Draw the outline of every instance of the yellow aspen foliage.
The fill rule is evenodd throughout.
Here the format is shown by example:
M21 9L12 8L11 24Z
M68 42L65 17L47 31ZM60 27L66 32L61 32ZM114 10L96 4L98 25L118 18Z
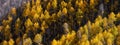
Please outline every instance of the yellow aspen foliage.
M39 28L40 27L38 22L35 22L33 26L33 31L36 32L37 32L37 31Z
M99 21L95 21L95 27L99 27L100 23Z
M67 6L67 3L63 1L61 1L61 7L64 8Z
M8 45L8 43L5 39L3 42L3 45Z
M16 45L19 45L22 40L21 39L23 38L19 37L15 40Z
M32 6L36 5L35 4L35 0L32 0Z
M23 16L25 16L25 17L31 14L29 14L30 12L30 3L29 1L26 5L26 7L23 12Z
M108 0L104 0L106 4L110 1Z
M22 38L24 41L27 37L27 34L24 34Z
M119 35L116 39L116 45L120 45L120 37Z
M39 15L42 11L42 6L40 5L36 7L37 12Z
M57 18L56 13L53 13L51 17L49 18L53 18L52 19L54 22L56 18Z
M74 31L70 32L73 34L70 35L75 37L76 33L75 31Z
M77 35L78 39L81 39L82 34L80 30L80 28L77 32Z
M53 0L51 6L52 4L52 6L54 9L57 8L57 0Z
M71 41L67 40L66 39L65 45L70 45Z
M49 12L46 10L45 9L44 16L45 14L44 18L46 19L50 18Z
M10 22L14 19L10 16L8 16L9 23Z
M84 30L85 32L83 33L88 35L88 29L87 25L84 25Z
M114 12L111 12L109 16L108 14L109 20L114 21L116 20Z
M96 2L94 1L96 0L90 0L90 4L91 8L94 8Z
M87 40L88 40L88 36L85 34L83 34L82 37L81 41L83 41L83 42Z
M39 17L40 16L36 13L33 18L33 20L37 21Z
M67 4L68 5L65 7L70 8L72 7L72 3L69 1Z
M83 5L83 0L76 0L76 2L75 2L78 7L79 5L79 7Z
M10 44L8 45L14 45L14 40L12 39L10 39L8 43Z
M90 0L90 5L94 5L95 4L95 0Z
M90 21L89 20L87 24L88 30L91 30L91 26L92 26Z
M5 20L3 20L2 23L4 26L7 25L7 21Z
M58 45L63 45L64 42L58 40Z
M106 39L107 37L106 36L108 32L105 30L103 33L104 38Z
M26 5L26 8L30 8L30 2L28 1Z
M90 43L87 39L86 41L79 43L79 45L90 45Z
M98 16L95 20L95 22L99 22L101 24L103 21L102 17L100 16L102 15L98 15Z
M92 30L93 28L94 30L95 25L93 22L91 25Z
M113 41L111 39L107 39L107 45L113 45Z
M118 36L120 33L120 25L117 26L118 30Z
M84 11L86 6L86 2L83 0L77 0L76 3L76 7L77 5L80 9L81 8L82 11Z
M51 3L49 1L46 8L47 8L48 11L51 7Z
M12 16L8 15L7 19L8 18L7 20L2 20L2 23L4 26L8 24L9 25L10 25L13 19Z
M74 12L75 11L74 7L70 7L70 12Z
M104 45L102 41L100 41L99 40L98 45Z
M118 34L118 28L116 26L112 26L114 27L110 30L112 30L111 33L115 36L119 35Z
M60 9L59 12L57 14L58 17L60 17L62 13L62 11Z
M21 22L19 18L18 18L15 23L15 27L16 29L20 28L20 24Z
M12 7L11 12L13 15L16 15L16 8L14 7Z
M3 20L2 23L4 26L9 25L10 25L13 19L11 16L8 16L8 20Z
M39 24L40 23L36 22L35 21L34 26L36 29L39 28Z
M80 0L79 5L79 6L83 7L84 5L84 4L83 0Z
M53 39L52 43L50 44L55 45L59 45L57 41L58 40Z
M102 41L96 38L94 39L92 39L91 42L92 45L103 45Z
M34 40L34 42L39 43L37 44L42 43L42 38L41 34L36 34Z
M78 44L79 45L90 45L90 43L88 39L88 36L85 34L83 34L81 39Z
M94 45L98 45L96 44L100 41L99 40L96 36L96 38L94 38L91 40L91 44Z
M45 17L43 13L39 16L40 21L41 20L45 18L43 17Z
M0 45L43 45L42 43L50 45L120 45L120 27L119 23L120 17L120 12L116 13L112 12L108 15L97 15L98 17L96 19L96 16L95 17L92 15L95 15L97 14L95 13L101 14L101 12L104 12L104 9L108 8L108 10L118 11L119 8L115 8L118 7L118 0L116 1L112 1L115 2L109 5L111 6L103 7L112 2L109 0L103 0L104 4L99 0L32 0L30 1L25 2L25 6L24 4L23 7L18 8L12 7L10 11L7 16L2 18L4 19L0 19L0 41L3 40L0 43ZM16 13L22 13L22 16L18 14ZM110 12L106 12L103 14L107 14ZM48 27L52 25L55 25L51 27ZM83 24L86 23L87 21L87 24ZM79 30L76 30L77 28ZM50 32L48 31L49 29L50 31ZM43 39L44 37L46 38L44 39ZM13 37L16 36L18 37ZM4 14L3 12L2 14ZM74 28L75 30L73 30ZM44 36L48 36L46 37ZM91 18L93 19L90 19ZM34 34L31 34L32 33ZM32 37L33 36L35 37Z
M29 38L28 38L23 41L23 45L32 45L32 40Z
M83 11L80 9L76 9L79 11L76 12L76 16L79 21L81 17L82 19L83 17ZM79 23L80 23L81 22L79 22Z
M41 2L41 0L36 0L36 5L39 6Z
M107 39L109 39L113 41L114 39L114 35L111 33L110 32L106 32L106 34L104 34L104 38Z
M85 43L85 45L90 45L90 42L87 40Z
M66 41L72 42L74 40L76 35L75 31L71 31L73 32L67 34L66 37Z
M101 36L99 35L102 33L99 34L93 38L91 40L91 45L103 45L102 41L104 41L104 38ZM100 37L101 37L101 38L100 39Z
M26 28L26 32L28 32L28 30L32 29L29 27L33 26L33 25L32 21L28 18L25 22L24 24Z
M80 33L81 31L81 34L84 34L84 30L83 27L80 27L79 30Z
M24 10L23 15L24 17L25 15L25 17L29 15L30 11L30 9L28 8Z
M100 34L97 34L96 38L97 38L102 41L104 41L104 35L102 33L98 33Z
M10 30L10 26L8 25L6 25L5 30L5 31L9 31Z
M65 8L63 8L62 13L66 15L67 13L67 9Z
M25 23L26 28L29 27L33 25L32 21L28 18Z
M79 0L75 0L77 1L75 3L77 7L79 4Z
M43 32L44 33L46 28L48 28L48 27L45 21L43 21L41 25L41 29Z
M107 24L108 21L106 17L103 19L103 24L104 28L108 26L108 22Z
M8 20L7 21L9 25L11 23L13 19L12 16L8 16Z
M72 38L69 32L66 36L66 39L69 40Z
M64 43L66 40L66 39L65 35L63 35L60 40L63 45Z
M120 21L120 11L116 16Z
M4 27L4 33L3 31L5 38L6 39L7 39L11 38L10 27L9 25L6 25L5 29Z
M20 23L21 22L20 18L17 18L16 23Z
M33 17L36 13L36 7L34 5L31 9L30 13L31 15L29 16Z

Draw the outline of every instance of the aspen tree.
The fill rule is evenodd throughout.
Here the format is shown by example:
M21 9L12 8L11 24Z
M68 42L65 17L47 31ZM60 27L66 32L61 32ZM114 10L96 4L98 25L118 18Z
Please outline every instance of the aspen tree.
M23 45L32 45L32 40L30 38L27 38L27 40L26 38L24 42L23 40Z
M51 18L50 17L49 13L46 9L44 13L44 18L47 19Z
M53 0L51 4L54 9L58 8L57 7L57 0Z
M14 16L15 15L18 14L16 12L16 8L14 7L12 7L11 12Z
M3 45L8 45L8 43L5 39L3 42Z
M30 12L30 3L29 1L26 5L26 7L23 12L23 16L25 16L25 17L31 14L29 14Z
M39 44L42 43L42 35L40 34L36 34L34 39L34 43L35 42Z
M119 19L120 21L120 12L116 15L117 19Z
M65 8L67 5L67 3L63 1L61 3L61 8Z
M26 32L28 32L31 28L33 26L33 22L28 18L25 22L24 24L26 29Z
M10 39L8 43L10 44L8 45L14 45L14 40L12 39Z
M54 39L53 38L52 45L58 45L58 42Z
M116 20L114 12L111 12L109 16L108 14L109 20L109 21L113 21L112 22Z
M63 8L62 13L66 15L67 13L67 8Z
M48 11L51 7L51 3L49 1L46 8Z

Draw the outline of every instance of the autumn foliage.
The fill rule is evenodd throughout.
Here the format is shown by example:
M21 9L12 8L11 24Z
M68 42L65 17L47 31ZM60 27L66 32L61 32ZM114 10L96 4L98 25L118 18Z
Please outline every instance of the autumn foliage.
M98 6L102 4L103 3L99 0L63 0L33 0L29 1L25 4L19 8L14 8L16 7L11 8L11 10L7 15L6 17L1 20L0 21L0 45L120 45L120 13L118 7L119 9L119 2L117 5L117 1L119 0L115 0L116 3L111 3L111 1L109 0L104 0L103 5L104 3L105 7L102 7ZM105 9L100 9L103 8ZM110 3L112 4L109 4Z

